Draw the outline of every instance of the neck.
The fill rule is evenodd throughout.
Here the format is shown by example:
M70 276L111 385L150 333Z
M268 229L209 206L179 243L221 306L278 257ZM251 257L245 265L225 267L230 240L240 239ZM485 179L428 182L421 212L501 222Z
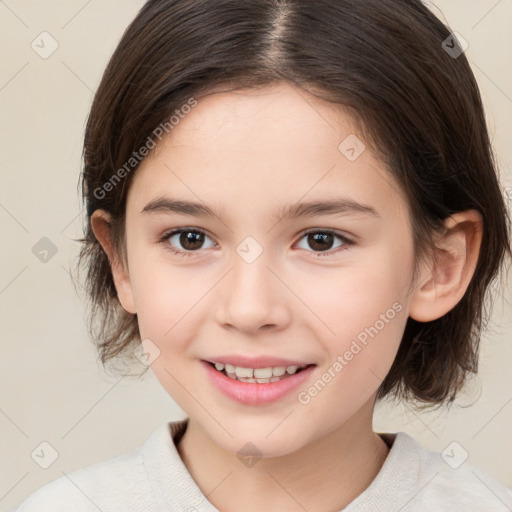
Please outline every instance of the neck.
M245 467L234 453L228 452L218 446L198 424L190 419L186 432L178 444L178 452L191 475L207 499L218 509L226 512L241 510L248 512L259 511L302 512L306 510L341 511L366 489L378 474L389 452L387 445L372 429L370 413L356 418L352 418L342 426L296 451L279 457L262 458L253 466Z

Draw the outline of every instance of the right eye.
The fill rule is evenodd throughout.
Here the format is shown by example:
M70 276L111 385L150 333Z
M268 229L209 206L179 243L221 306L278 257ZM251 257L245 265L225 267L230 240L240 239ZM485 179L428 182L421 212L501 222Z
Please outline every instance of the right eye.
M182 228L178 229L172 230L163 235L158 241L163 244L165 249L170 251L173 253L183 257L187 257L191 256L193 252L198 252L204 242L205 237L209 238L204 231L198 229L186 228ZM173 243L167 243L175 237L175 243L180 243L185 250L175 249Z

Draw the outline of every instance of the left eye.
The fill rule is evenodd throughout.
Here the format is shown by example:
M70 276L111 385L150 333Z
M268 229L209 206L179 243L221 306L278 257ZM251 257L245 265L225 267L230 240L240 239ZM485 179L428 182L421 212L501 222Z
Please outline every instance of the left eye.
M185 257L191 256L193 252L197 252L204 243L205 238L209 238L205 232L199 229L181 228L169 232L163 235L158 241L163 243L165 248L178 255ZM328 255L338 252L340 250L344 250L355 244L355 243L344 236L331 230L320 230L311 230L303 234L301 240L306 239L308 244L312 247L317 254L317 256ZM329 250L335 237L342 241L337 247L342 247L335 251ZM176 237L179 242L185 250L175 249L173 243L167 243ZM211 247L216 243L212 243Z
M307 242L310 246L319 250L318 256L325 256L321 253L326 253L328 255L338 252L340 250L345 250L355 243L344 236L331 230L310 230L304 234L303 239L307 237ZM329 251L330 247L336 237L343 242L337 246L342 248L335 251Z

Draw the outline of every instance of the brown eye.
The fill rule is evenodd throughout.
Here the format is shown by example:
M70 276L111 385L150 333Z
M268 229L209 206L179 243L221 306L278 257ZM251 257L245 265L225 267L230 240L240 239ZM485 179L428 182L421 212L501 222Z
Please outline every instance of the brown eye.
M308 247L319 256L325 256L321 253L327 253L324 255L330 255L336 253L341 250L345 250L355 243L348 239L346 237L331 230L316 230L311 230L305 233L302 239L306 239ZM341 248L337 250L331 250L336 239L340 240L342 242L333 248Z
M192 250L199 249L204 242L205 237L203 233L192 231L183 231L178 233L179 237L179 241L183 248L187 250Z
M164 235L160 240L169 251L182 256L188 256L193 252L198 252L203 246L205 239L210 238L203 231L195 229L185 228L174 230Z
M322 251L330 249L334 241L334 235L330 234L317 233L307 234L308 239L308 243L310 247L316 250Z
M194 252L199 253L204 246L205 240L211 238L203 231L198 229L184 228L169 231L160 238L159 242L163 244L164 248L175 254L183 257L192 256ZM302 239L306 239L308 247L317 256L328 256L347 249L356 244L344 236L331 230L322 230L316 229L304 233ZM335 250L331 250L337 238L341 243L334 245ZM215 245L212 241L211 247Z

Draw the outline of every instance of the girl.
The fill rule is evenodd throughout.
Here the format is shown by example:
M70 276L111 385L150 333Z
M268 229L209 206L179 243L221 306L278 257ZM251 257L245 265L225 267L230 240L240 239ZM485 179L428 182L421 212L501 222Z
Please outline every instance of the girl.
M94 334L103 361L139 357L188 416L161 426L141 448L61 477L33 494L18 511L308 511L512 511L512 493L503 483L466 463L459 444L442 456L426 450L407 433L374 433L371 420L376 401L392 397L432 406L452 403L469 374L476 372L486 293L510 251L510 223L497 178L479 90L463 52L463 44L418 0L149 0L126 31L107 67L92 106L85 134L83 188L89 219L80 260L86 265L88 289L99 328Z

